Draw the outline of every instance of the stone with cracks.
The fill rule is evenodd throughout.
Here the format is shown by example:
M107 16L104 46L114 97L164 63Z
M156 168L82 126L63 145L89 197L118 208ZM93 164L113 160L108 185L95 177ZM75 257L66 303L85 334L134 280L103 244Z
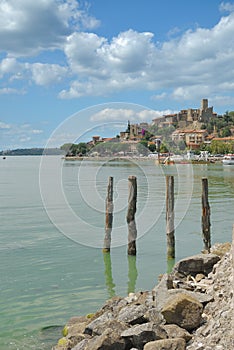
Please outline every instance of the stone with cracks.
M202 318L203 305L196 299L184 293L179 294L174 296L168 300L161 311L165 319L168 324L175 324L187 330L192 330L196 328L201 324Z
M207 275L212 271L213 267L220 259L221 258L217 255L213 254L209 253L211 254L200 254L183 259L178 262L175 266L173 270L173 274L177 272L186 275L190 275L195 276L199 273L201 273Z
M132 325L137 324L145 323L147 321L144 316L144 315L148 309L147 306L143 305L129 305L129 306L122 308L119 313L117 317L117 319L118 321L127 323Z

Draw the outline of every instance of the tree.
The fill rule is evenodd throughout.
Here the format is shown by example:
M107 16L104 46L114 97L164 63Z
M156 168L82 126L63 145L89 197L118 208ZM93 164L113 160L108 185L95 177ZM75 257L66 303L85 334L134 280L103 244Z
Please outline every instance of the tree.
M148 147L150 152L155 152L156 150L156 146L153 142L153 144L150 144Z
M161 143L160 150L161 153L167 153L168 151L168 149L165 143Z
M88 152L89 148L87 144L83 142L82 143L76 144L71 144L71 145L67 151L67 155L70 156L68 155L75 156L80 155L84 155ZM61 147L65 146L66 148L63 149L66 149L69 144L66 144Z
M223 137L227 137L231 136L231 131L229 127L227 126L228 127L224 127L220 132L220 136Z
M70 149L72 145L72 143L67 143L63 144L60 148L62 150L66 152L67 153Z

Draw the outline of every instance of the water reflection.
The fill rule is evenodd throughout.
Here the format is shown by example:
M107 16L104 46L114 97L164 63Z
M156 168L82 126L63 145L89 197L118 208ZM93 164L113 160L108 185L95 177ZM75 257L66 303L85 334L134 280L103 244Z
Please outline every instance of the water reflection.
M109 296L109 298L111 298L116 295L115 290L115 284L113 280L112 271L112 267L111 256L110 252L104 252L103 255L104 264L105 268L105 277L106 285ZM136 285L138 274L138 273L136 265L136 256L130 256L129 254L128 259L128 278L127 293L134 293L136 289Z
M112 272L112 268L111 257L110 252L107 252L103 253L103 256L105 268L105 272L106 284L109 296L111 299L114 295L115 297L115 285L113 281Z
M128 255L128 295L129 293L133 293L135 292L136 284L137 279L138 275L136 264L136 256L130 255Z

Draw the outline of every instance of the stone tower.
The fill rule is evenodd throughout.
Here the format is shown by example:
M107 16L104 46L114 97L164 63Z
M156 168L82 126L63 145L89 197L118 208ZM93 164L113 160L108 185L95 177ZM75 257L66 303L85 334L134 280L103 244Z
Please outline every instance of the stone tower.
M202 99L201 104L201 110L205 111L208 107L208 99Z

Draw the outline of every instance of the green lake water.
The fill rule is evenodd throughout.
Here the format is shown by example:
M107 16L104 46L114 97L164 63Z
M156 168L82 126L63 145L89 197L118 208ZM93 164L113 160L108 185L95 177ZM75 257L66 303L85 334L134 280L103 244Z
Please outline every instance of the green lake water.
M201 178L207 176L209 184L209 199L211 210L211 223L212 243L230 241L232 234L234 203L234 166L225 166L221 164L197 165L157 166L153 160L95 161L65 161L59 157L20 157L0 158L0 294L1 298L0 309L0 350L26 349L49 350L61 335L61 328L71 316L84 315L95 311L110 297L114 295L124 296L131 291L149 290L157 283L158 275L167 271L165 224L165 174L175 175L175 186L176 260L200 252L203 248L201 233ZM138 194L136 222L138 231L137 257L127 257L127 231L126 218L128 194L128 175L137 175ZM104 236L105 208L105 199L108 176L114 176L114 213L111 255L103 254L101 249Z

